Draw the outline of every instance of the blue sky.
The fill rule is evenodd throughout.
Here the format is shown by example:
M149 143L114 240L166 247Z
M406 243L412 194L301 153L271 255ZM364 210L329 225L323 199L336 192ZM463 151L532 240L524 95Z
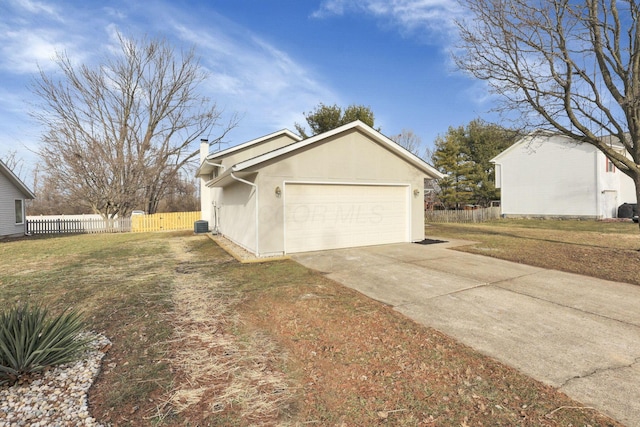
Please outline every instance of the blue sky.
M237 112L242 118L238 127L227 136L230 146L285 128L294 129L294 122L305 124L303 114L321 103L345 106L356 104L369 106L375 114L376 125L388 137L408 128L421 137L424 146L429 146L451 126L464 125L478 116L492 122L496 118L487 112L493 107L484 85L455 71L449 54L457 35L452 21L462 13L455 0L163 0L138 1L56 0L1 0L0 5L0 158L13 149L29 166L38 159L32 152L39 147L41 130L29 115L34 99L29 85L37 75L39 67L48 72L56 72L52 59L57 51L64 51L76 63L95 64L113 43L116 31L133 36L165 37L177 47L193 45L210 77L201 90L229 115Z

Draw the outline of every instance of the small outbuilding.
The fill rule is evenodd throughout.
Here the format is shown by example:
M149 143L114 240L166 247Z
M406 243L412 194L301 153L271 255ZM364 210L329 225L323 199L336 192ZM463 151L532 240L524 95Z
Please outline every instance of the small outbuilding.
M35 199L35 195L9 168L6 164L0 161L0 238L21 236L26 233L26 223L25 200Z
M258 256L274 256L299 252L424 240L424 180L443 177L437 170L390 139L360 121L355 121L325 133L304 139L286 129L219 152L209 154L207 141L201 145L201 164L197 172L201 180L202 219L208 221L211 229Z

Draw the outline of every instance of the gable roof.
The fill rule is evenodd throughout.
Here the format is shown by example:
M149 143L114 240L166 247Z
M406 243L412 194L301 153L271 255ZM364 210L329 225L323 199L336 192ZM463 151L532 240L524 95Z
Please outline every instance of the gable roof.
M557 137L572 139L562 134L541 129L529 133L519 139L510 146L490 160L491 163L497 163L503 158L523 144L528 144L532 142L535 138L540 137L546 138Z
M228 178L231 174L241 172L247 169L265 162L318 143L329 138L353 129L359 130L366 135L420 170L433 178L444 178L443 174L420 158L382 134L359 120L352 122L318 135L302 140L238 163L229 168L222 174L218 177L210 181L211 184L216 183L223 184L227 182Z
M5 163L0 160L0 173L6 176L9 181L24 195L26 199L35 199L35 194L14 174L8 167Z
M196 172L196 176L209 173L211 172L207 166L207 162L211 162L242 150L248 148L258 145L264 142L284 135L289 137L296 141L303 140L300 136L286 129L283 129L272 133L249 141L220 151L208 154L204 161L200 166ZM212 169L215 166L211 166Z
M556 137L565 139L574 144L586 144L596 150L598 149L591 144L574 139L567 135L557 132L553 132L548 130L540 129L532 132L524 136L518 140L509 147L490 160L491 163L497 163L514 150L521 145L530 143L535 139L539 137L548 138ZM624 150L624 147L616 136L610 135L600 137L600 140L613 147Z

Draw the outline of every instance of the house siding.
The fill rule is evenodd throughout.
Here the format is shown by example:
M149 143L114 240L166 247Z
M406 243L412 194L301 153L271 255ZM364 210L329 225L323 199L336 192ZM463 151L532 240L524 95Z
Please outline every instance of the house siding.
M613 218L617 217L617 208L624 203L635 203L636 198L635 193L635 187L632 180L622 172L616 168L611 172L607 172L607 159L603 152L597 151L597 171L599 186L599 193L600 199L599 203L600 209L600 216L603 218Z
M287 135L280 135L278 136L264 141L260 143L237 151L223 157L220 162L226 169L238 163L258 156L296 142L296 140Z
M250 251L255 253L261 250L256 244L256 229L257 225L256 220L256 191L253 187L245 183L237 182L226 187L220 198L217 202L220 206L219 213L219 227L223 235L242 247Z
M15 236L23 235L26 229L24 224L15 224L15 200L22 200L23 206L24 208L25 199L24 195L16 187L4 174L0 173L0 237ZM26 215L24 219L26 222Z
M288 135L283 134L267 139L257 144L234 151L227 155L221 158L215 158L216 153L213 153L209 156L213 157L212 163L220 164L226 169L231 167L239 162L247 160L298 141ZM215 212L222 205L221 197L222 191L216 188L210 189L205 186L205 183L214 177L211 175L201 176L201 211L202 219L209 222L209 228L214 230L217 220L215 216L221 214L221 211ZM222 171L217 172L222 174Z
M566 137L554 135L539 137L521 141L496 157L496 181L501 189L502 214L507 217L553 217L606 218L615 217L617 206L625 202L635 202L632 180L619 171L606 173L606 157L598 150L589 144L576 142Z

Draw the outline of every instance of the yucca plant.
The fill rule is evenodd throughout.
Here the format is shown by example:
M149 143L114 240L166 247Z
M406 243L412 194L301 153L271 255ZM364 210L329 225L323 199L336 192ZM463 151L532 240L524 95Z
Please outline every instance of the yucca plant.
M20 304L2 312L0 316L0 384L13 384L23 375L40 371L48 367L75 361L86 348L89 340L80 338L79 334L85 326L78 311L66 310L57 316L49 318L47 308L36 305Z

